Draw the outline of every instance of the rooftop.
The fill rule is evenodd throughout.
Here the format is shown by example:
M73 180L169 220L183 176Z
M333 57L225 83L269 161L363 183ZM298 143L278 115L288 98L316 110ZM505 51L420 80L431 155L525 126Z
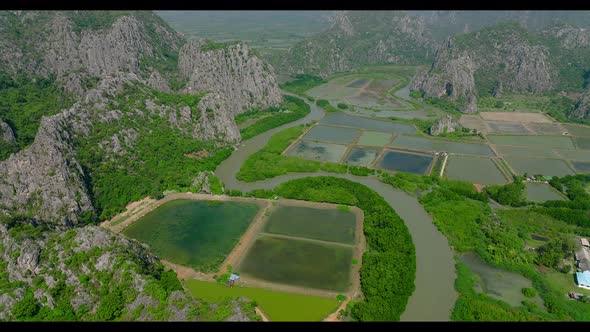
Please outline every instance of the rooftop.
M582 272L577 272L576 275L577 282L579 286L581 286L590 287L590 271L586 271Z

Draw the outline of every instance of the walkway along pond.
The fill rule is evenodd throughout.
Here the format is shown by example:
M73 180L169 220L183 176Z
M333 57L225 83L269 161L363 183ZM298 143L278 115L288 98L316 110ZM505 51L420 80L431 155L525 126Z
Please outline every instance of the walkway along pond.
M290 180L313 176L330 176L342 178L357 182L370 188L383 197L404 221L412 237L416 251L416 270L415 291L409 299L405 312L401 316L401 321L448 321L457 296L454 286L456 276L453 255L447 240L438 230L429 214L425 211L416 198L408 194L380 181L374 177L363 177L346 174L338 174L322 172L304 173L293 173L250 183L243 182L236 179L236 175L246 158L266 145L271 136L280 131L301 124L320 119L325 115L324 111L316 105L304 99L311 107L311 112L304 118L276 128L242 142L238 149L216 168L215 173L221 180L227 189L237 189L245 192L257 189L271 189L282 183Z

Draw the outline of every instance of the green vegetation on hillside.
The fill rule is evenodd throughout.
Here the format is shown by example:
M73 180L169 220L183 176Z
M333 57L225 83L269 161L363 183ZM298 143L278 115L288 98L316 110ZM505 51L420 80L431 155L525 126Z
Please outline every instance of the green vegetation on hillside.
M0 72L0 121L6 122L13 129L16 138L17 146L10 149L0 149L0 160L7 158L11 152L15 152L26 147L32 143L36 135L43 116L49 116L57 113L72 106L73 102L72 98L65 93L58 86L53 77L47 78L38 77L30 78L24 76L20 76L14 79L4 72Z
M193 95L178 95L162 93L135 87L128 87L126 91L120 94L116 100L116 106L123 114L116 124L97 122L92 128L89 137L78 137L75 141L78 151L78 157L82 165L89 173L89 184L92 190L94 205L101 220L108 219L124 209L128 203L147 196L158 197L165 190L190 190L194 179L199 171L212 170L231 153L231 147L219 148L215 142L204 142L194 139L191 135L171 126L166 119L154 114L150 115L148 120L136 117L131 110L138 109L146 112L145 99L153 99L155 103L172 107L189 106L193 111L200 97ZM106 153L99 143L111 141L116 134L123 143L126 138L133 140L132 147L126 150L122 142L124 154ZM201 159L189 158L188 153L206 150L210 156ZM128 131L133 130L135 134Z
M103 11L99 12L80 10L82 11L67 11L65 12L67 16L73 23L72 27L75 32L79 33L84 30L97 30L110 28L117 19L130 14L128 11Z
M354 319L362 321L398 321L406 306L409 297L415 289L414 282L416 265L415 258L415 251L411 237L403 221L385 200L374 191L360 184L344 179L329 177L310 177L282 183L274 191L282 197L294 199L350 205L359 207L364 213L364 231L368 249L363 255L361 270L361 289L366 300L354 304L350 314Z
M326 83L326 80L316 76L304 74L298 74L294 76L296 80L290 81L280 85L281 89L295 94L302 95L308 90L312 88L321 84Z
M201 46L200 50L204 52L209 51L220 50L239 43L239 41L238 41L216 42L211 40L206 40L204 44L202 45Z
M270 107L265 110L254 109L238 115L235 119L237 124L242 123L251 119L262 118L251 125L250 125L240 130L243 141L259 134L280 126L284 124L289 123L304 117L310 113L310 106L300 98L284 95L284 101L280 106Z

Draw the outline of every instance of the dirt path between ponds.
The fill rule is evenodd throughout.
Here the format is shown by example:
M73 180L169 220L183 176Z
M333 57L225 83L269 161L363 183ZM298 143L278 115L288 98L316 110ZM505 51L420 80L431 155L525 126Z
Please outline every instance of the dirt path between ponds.
M262 321L266 322L270 321L270 320L266 314L258 307L255 307L255 311L260 317L261 315Z

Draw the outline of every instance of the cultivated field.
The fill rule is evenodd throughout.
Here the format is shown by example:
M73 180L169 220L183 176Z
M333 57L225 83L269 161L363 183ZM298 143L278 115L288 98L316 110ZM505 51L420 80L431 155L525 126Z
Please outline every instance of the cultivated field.
M552 120L545 115L541 113L517 112L481 112L480 115L482 119L489 121L509 121L513 122L534 123L552 123Z

